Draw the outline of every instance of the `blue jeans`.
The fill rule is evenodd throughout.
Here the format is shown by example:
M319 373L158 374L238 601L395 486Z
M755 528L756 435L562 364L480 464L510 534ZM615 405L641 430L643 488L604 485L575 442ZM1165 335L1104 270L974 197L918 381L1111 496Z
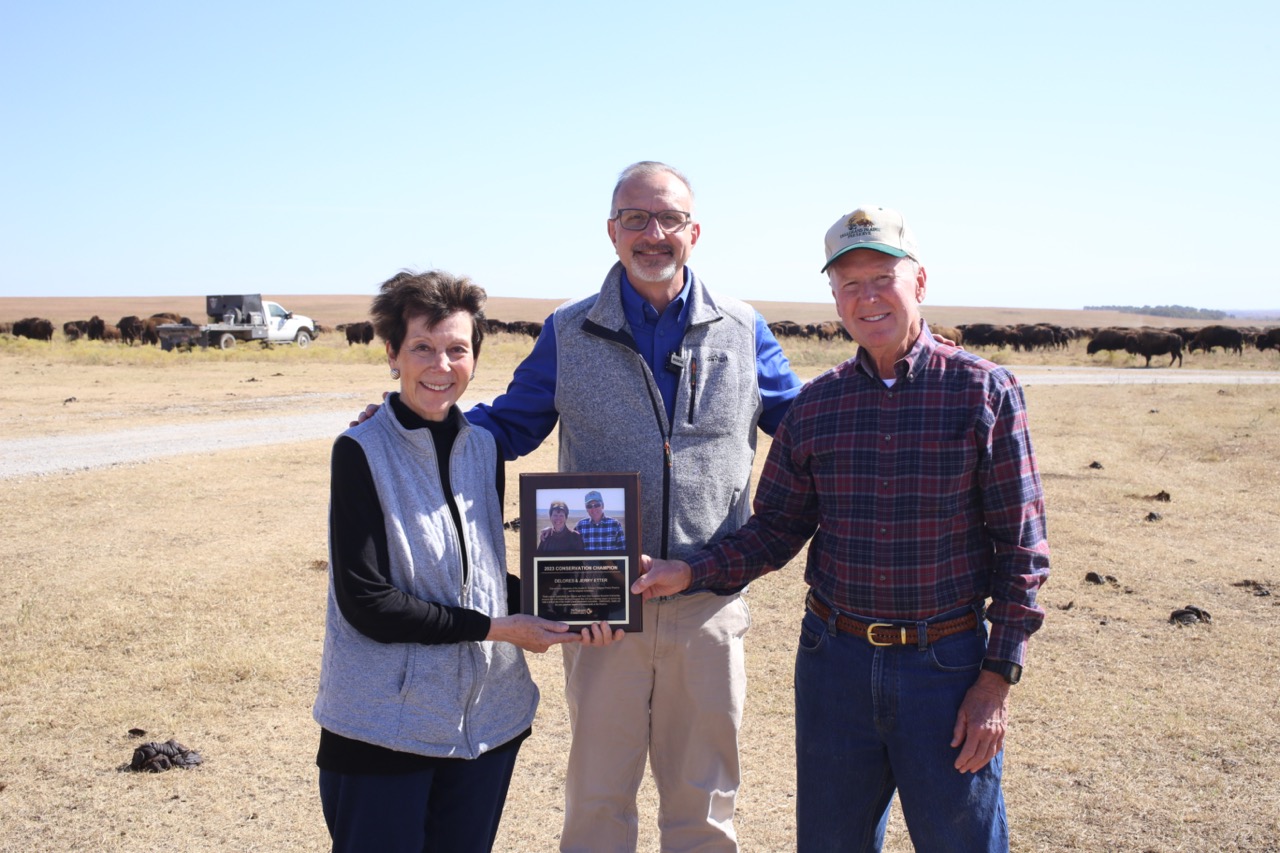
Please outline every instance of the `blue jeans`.
M366 851L389 853L484 853L492 848L522 738L473 759L444 760L436 769L398 774L352 774L321 770L319 783L323 813L332 838L334 853L360 853Z
M893 792L898 791L907 827L916 851L1007 851L1008 832L1001 784L1002 752L977 774L962 774L953 768L960 749L950 747L956 715L966 691L976 682L986 645L985 622L979 620L977 629L946 637L929 647L873 647L863 636L837 633L835 627L807 610L801 628L795 671L798 852L881 850ZM938 622L964 615L964 609L935 617Z

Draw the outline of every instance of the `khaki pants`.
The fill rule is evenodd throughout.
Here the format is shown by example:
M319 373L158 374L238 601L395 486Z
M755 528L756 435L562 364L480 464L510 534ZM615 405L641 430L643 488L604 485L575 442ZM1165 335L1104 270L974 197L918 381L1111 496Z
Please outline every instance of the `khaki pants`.
M744 638L751 616L741 595L722 596L703 592L644 603L644 631L608 648L583 648L573 644L563 644L567 701L572 729L566 788L566 812L560 850L629 853L636 850L638 833L636 796L648 757L658 792L662 851L737 851L732 819L740 774L737 737L745 696Z

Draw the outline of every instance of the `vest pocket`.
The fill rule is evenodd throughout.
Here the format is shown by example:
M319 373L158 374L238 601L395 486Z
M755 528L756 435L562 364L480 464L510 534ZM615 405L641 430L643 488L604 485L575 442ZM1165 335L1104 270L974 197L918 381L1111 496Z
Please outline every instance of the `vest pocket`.
M675 410L675 428L678 432L697 435L725 435L740 431L743 403L740 399L743 369L734 353L696 348L689 352L687 365L681 379L681 393L677 399L683 398L683 406L677 403Z

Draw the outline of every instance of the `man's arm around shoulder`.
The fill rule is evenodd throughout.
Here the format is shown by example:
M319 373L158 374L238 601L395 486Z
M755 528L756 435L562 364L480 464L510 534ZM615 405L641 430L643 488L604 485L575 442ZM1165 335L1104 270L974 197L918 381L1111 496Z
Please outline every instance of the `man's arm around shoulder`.
M554 324L552 315L547 318L530 354L518 365L507 390L490 404L476 404L465 414L470 422L487 430L492 434L504 459L511 461L537 449L554 428L558 419L555 401L558 361Z

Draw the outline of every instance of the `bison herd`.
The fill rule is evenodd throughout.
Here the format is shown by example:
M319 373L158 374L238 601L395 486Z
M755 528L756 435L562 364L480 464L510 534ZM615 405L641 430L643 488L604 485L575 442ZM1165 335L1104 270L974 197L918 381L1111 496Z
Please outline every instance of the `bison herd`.
M1275 349L1280 353L1280 328L1263 329L1230 327L1219 325L1165 329L1150 327L1112 327L1100 328L1066 327L1048 323L1007 325L976 323L952 327L930 324L932 332L971 349L984 348L1009 349L1018 352L1069 348L1072 341L1088 339L1086 351L1089 356L1104 351L1120 351L1145 358L1145 366L1150 366L1152 357L1168 355L1171 367L1175 362L1181 367L1184 353L1223 351L1241 355L1245 346L1253 345L1259 350ZM791 321L780 321L768 324L775 337L822 340L851 339L837 321L804 325Z
M500 320L484 319L486 335L501 332L530 337L536 339L540 334L543 326L542 322L520 321L505 322ZM357 344L370 344L374 337L374 329L372 323L368 321L361 321L337 325L336 330L344 333L349 346Z
M119 342L130 345L137 343L155 345L159 343L158 327L164 323L191 322L175 313L157 313L145 319L134 315L123 316L117 324L108 324L96 314L88 320L68 321L61 326L65 340L72 341L83 339L98 341ZM0 322L0 332L31 339L51 342L54 334L54 325L50 320L41 318L26 318L10 324Z
M1181 367L1183 351L1190 353L1200 352L1211 353L1220 347L1223 352L1241 355L1246 346L1253 345L1260 351L1275 349L1280 353L1280 328L1265 329L1239 328L1220 325L1166 329L1115 327L1097 330L1092 335L1086 351L1091 355L1104 350L1122 350L1130 354L1145 356L1148 367L1153 355L1170 355L1170 367L1176 360Z
M134 315L123 316L116 325L108 324L96 315L88 320L67 321L61 328L67 341L87 340L117 342L128 344L159 344L158 326L168 323L179 323L191 325L191 320L175 313L163 312L144 318ZM50 342L54 339L55 326L49 319L26 318L12 323L0 323L0 333ZM338 332L344 334L348 345L372 343L375 335L372 323L368 321L358 321L330 327L320 324L315 325L317 334ZM486 333L504 332L536 339L541 332L543 323L527 321L505 321L486 319L485 324Z
M1089 356L1104 351L1120 351L1144 358L1147 367L1155 356L1169 356L1169 365L1182 364L1184 354L1221 351L1241 355L1246 346L1280 351L1280 328L1263 329L1217 325L1178 328L1130 327L1085 328L1043 323L1008 325L980 323L954 326L929 325L933 332L970 349L992 348L1026 352L1069 348L1073 341L1087 339L1086 351ZM111 326L96 315L88 320L69 321L61 327L68 342L84 339L156 345L159 341L158 326L167 323L190 324L190 320L168 311L145 318L129 314ZM824 342L852 339L837 320L805 325L785 320L767 324L777 339L809 339ZM0 333L51 342L56 328L49 319L31 317L11 323L0 323ZM317 333L343 333L349 346L371 344L375 335L371 321L358 321L331 327L317 325ZM485 331L490 334L500 332L537 338L542 330L542 322L485 320Z

